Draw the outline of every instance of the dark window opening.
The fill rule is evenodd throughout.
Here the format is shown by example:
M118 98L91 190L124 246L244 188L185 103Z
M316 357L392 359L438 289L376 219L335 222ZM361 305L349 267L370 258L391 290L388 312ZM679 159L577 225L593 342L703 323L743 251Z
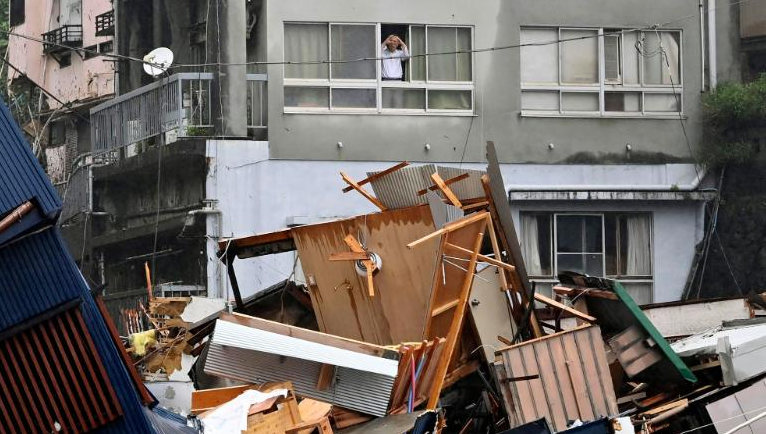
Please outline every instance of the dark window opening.
M64 68L70 66L71 64L71 53L68 53L60 55L59 62L58 61L60 68Z
M9 25L12 27L24 23L25 19L25 0L10 0L10 10Z
M98 47L97 45L94 45L86 47L83 50L84 55L84 59L88 59L93 58L98 56Z
M113 52L113 41L107 41L100 44L99 45L99 50L97 50L101 53L109 53Z

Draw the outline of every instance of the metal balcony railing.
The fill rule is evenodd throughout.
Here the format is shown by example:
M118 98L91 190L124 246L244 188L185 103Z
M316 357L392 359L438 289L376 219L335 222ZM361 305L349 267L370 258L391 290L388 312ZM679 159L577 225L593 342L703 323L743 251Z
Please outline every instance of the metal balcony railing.
M92 150L94 155L103 154L168 133L165 138L174 137L179 138L199 136L213 136L213 127L210 95L213 73L178 73L120 96L90 109L90 115ZM248 129L253 134L266 129L266 84L267 76L263 74L247 74L247 109Z
M58 28L42 34L44 42L44 53L53 53L65 51L71 48L77 48L82 46L83 34L82 25L65 25Z
M96 16L95 19L96 32L95 33L96 36L110 36L114 35L114 11L112 10Z

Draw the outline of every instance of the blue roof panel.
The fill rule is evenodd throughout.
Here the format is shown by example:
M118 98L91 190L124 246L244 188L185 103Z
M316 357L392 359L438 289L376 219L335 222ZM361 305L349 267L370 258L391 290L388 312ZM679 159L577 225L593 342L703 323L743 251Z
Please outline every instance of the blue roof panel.
M25 201L32 200L48 221L56 219L61 209L61 201L42 168L38 163L21 131L12 117L4 102L0 98L0 216L3 216L16 208Z
M0 332L23 321L36 316L56 306L80 296L82 292L81 286L85 285L79 272L67 251L63 241L54 229L50 229L18 240L0 250L0 325Z

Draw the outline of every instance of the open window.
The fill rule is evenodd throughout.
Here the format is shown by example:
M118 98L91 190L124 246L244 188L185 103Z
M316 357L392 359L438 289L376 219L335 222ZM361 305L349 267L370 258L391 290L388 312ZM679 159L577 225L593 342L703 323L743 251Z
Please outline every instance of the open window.
M10 0L10 4L9 6L10 10L9 19L9 26L13 27L24 23L25 19L25 0Z
M378 113L383 112L473 114L473 89L472 28L465 26L438 26L402 23L316 23L294 22L284 24L284 60L295 63L285 65L284 98L286 112L302 112L323 111L351 113ZM401 80L383 80L381 62L374 60L382 56L382 43L391 33L399 36L409 49L410 57L402 60L403 75Z

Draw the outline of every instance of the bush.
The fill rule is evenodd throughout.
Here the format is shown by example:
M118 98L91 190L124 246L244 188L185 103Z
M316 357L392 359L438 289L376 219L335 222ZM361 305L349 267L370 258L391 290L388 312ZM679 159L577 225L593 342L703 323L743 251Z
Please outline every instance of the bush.
M757 80L749 83L722 83L712 92L703 97L702 105L705 124L704 138L701 150L701 157L704 163L710 166L719 166L731 163L744 163L751 161L757 151L757 143L752 136L751 127L766 125L766 74L762 74Z

